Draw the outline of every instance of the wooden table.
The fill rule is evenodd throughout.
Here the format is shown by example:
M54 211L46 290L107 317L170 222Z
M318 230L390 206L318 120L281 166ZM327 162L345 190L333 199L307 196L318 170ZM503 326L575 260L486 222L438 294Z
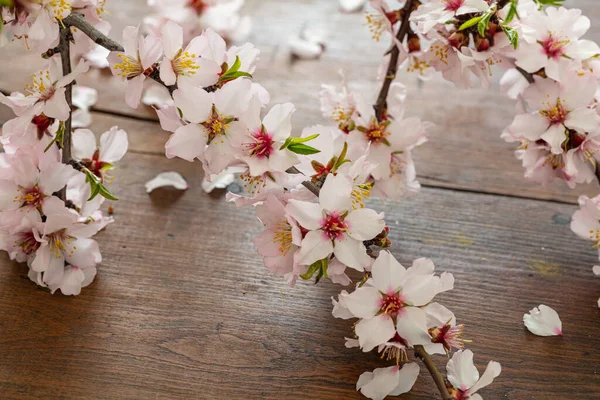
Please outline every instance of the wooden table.
M93 130L99 133L116 124L129 132L131 150L120 164L112 190L122 199L114 204L116 222L98 236L104 258L95 282L78 297L52 296L38 288L26 278L26 268L10 262L5 254L0 254L0 398L315 399L360 399L354 384L362 372L386 365L375 356L344 348L344 336L351 335L351 322L331 318L331 298L342 288L325 281L316 286L304 282L291 289L264 268L250 240L262 230L254 215L225 202L223 192L207 196L201 189L202 170L198 164L164 158L164 144L169 135L161 130L150 107L131 110L124 103L124 86L96 70L78 81L97 88L101 95L94 113ZM598 185L583 186L572 192L561 183L545 188L524 180L522 167L513 156L513 147L498 136L514 115L514 104L497 89L460 91L438 78L419 86L413 76L399 77L409 88L410 112L437 123L429 142L414 152L423 189L418 196L399 202L373 201L373 208L384 210L392 230L393 254L406 265L421 255L432 258L440 271L451 271L457 279L456 289L439 297L466 325L465 333L481 370L492 358L503 365L501 377L481 394L487 399L600 399L599 310L596 303L600 281L592 276L591 266L597 262L596 250L569 231L569 219L579 194L597 195ZM246 10L255 20L250 40L263 51L255 78L271 91L273 103L288 101L296 103L295 129L325 121L319 114L318 92L321 82L338 84L337 70L342 67L355 88L374 94L377 65L386 44L374 44L365 31L362 14L340 14L335 0L248 0ZM286 39L307 23L328 28L327 51L319 61L290 62ZM38 56L14 46L2 50L0 90L22 90L27 78L41 63ZM561 313L565 336L545 339L528 334L521 321L523 313L543 302ZM140 23L146 9L144 0L109 1L114 38L119 39L123 25ZM159 172L177 170L191 183L187 193L161 189L147 196L143 184ZM408 399L437 399L433 383L424 369ZM600 11L593 0L575 2L594 22L589 37L600 42ZM0 120L11 118L9 109L0 108ZM446 357L436 356L436 363L445 365Z

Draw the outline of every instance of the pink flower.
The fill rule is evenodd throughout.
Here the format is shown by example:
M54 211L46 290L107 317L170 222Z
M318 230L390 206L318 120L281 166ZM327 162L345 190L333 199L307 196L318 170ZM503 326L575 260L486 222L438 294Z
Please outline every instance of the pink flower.
M552 80L536 77L535 83L529 86L524 93L524 98L529 106L534 112L518 115L508 129L515 135L520 135L531 141L542 139L550 145L552 153L561 154L564 150L564 144L571 146L567 141L570 130L583 134L595 132L600 126L600 119L595 110L589 108L594 102L594 97L596 89L596 83L587 77L570 76L561 84Z
M427 326L427 314L419 307L426 306L438 293L451 288L447 283L453 279L450 274L442 277L433 276L434 267L432 261L425 259L419 259L414 262L412 268L406 269L387 251L381 251L372 268L372 277L363 285L347 296L340 295L340 303L355 317L360 319L355 328L355 332L358 337L360 347L367 352L378 346L392 342L397 342L403 346L408 347L431 344L431 338Z
M113 168L113 164L121 159L127 151L128 147L128 140L126 132L115 126L108 131L103 133L100 138L100 145L96 146L96 138L93 132L87 129L79 129L74 131L72 135L72 154L74 159L78 160L90 171L104 181L106 177L106 173Z
M151 35L144 37L139 35L139 27L127 26L123 32L123 42L124 52L111 52L108 58L113 75L122 77L126 81L128 86L126 100L127 104L133 108L137 108L140 102L144 81L163 53L162 43L158 37Z
M255 208L257 216L265 226L265 231L255 238L254 243L257 248L258 253L263 256L263 260L266 267L278 276L291 276L296 269L295 255L302 237L300 229L295 221L286 214L285 207L285 203L273 194L268 194L265 200Z
M299 264L310 265L317 261L328 257L333 253L338 260L351 268L362 271L372 263L367 253L363 241L372 239L384 230L385 225L383 213L379 214L370 209L352 210L352 182L346 175L328 175L320 192L319 203L311 203L291 199L285 210L298 222L300 226L308 231L302 241L297 260Z
M600 53L600 48L592 41L579 39L589 30L590 20L586 17L581 15L581 9L571 9L547 7L544 13L533 13L523 22L525 34L520 41L516 56L516 65L533 74L543 68L548 77L561 82L564 69L569 69L569 64L579 63Z
M411 14L411 19L417 26L417 31L422 34L426 34L435 27L444 24L452 19L456 16L472 13L479 13L487 10L490 6L485 0L433 0L421 5L416 11Z
M457 325L455 316L449 309L438 303L430 303L422 309L427 315L427 325L431 338L432 343L424 346L426 351L430 354L449 354L452 349L463 349L464 343L462 338L463 324Z
M5 215L11 214L20 221L22 214L15 211L18 210L29 212L37 210L48 216L46 209L47 203L53 199L52 194L62 189L70 179L78 174L70 165L62 164L59 160L59 151L53 146L48 152L40 154L33 149L29 148L18 149L11 159L9 167L13 174L11 179L0 179L0 211L4 211Z
M573 214L570 226L572 231L581 238L594 241L594 247L599 249L599 257L600 255L600 195L592 198L582 195L578 200L580 209Z
M165 56L160 65L160 76L164 83L168 85L173 85L177 82L179 86L185 85L206 87L215 84L221 72L221 66L211 60L205 59L200 57L200 53L206 44L204 40L201 36L194 38L183 50L183 28L174 22L168 21L162 29L162 40Z
M0 102L7 105L12 108L17 115L22 117L24 123L30 123L33 116L43 114L48 117L64 121L68 119L70 109L65 98L65 87L76 79L80 74L87 72L89 68L88 64L84 61L80 61L71 74L62 77L62 70L60 58L55 56L50 59L45 69L38 72L32 75L33 79L32 84L26 86L27 93L25 96L20 93L16 92L7 97L0 93ZM31 110L35 110L28 113L26 113Z
M473 353L469 350L458 350L452 357L447 366L448 381L453 385L453 388L449 389L453 398L468 400L483 400L483 398L476 392L492 383L495 378L499 376L501 372L501 368L500 364L494 361L490 361L483 375L480 377L478 371L473 362Z
M36 239L40 242L40 246L35 253L35 257L31 265L32 270L36 272L43 272L42 282L50 286L58 284L62 281L65 273L65 261L74 266L84 269L95 267L97 263L102 262L97 242L89 238L99 230L97 225L89 225L78 222L78 216L74 211L67 209L62 201L55 197L50 197L45 208L46 221L40 225L40 237Z
M238 150L238 159L248 165L248 173L250 177L261 177L268 173L283 173L289 168L298 163L298 157L288 149L280 149L286 140L291 135L292 129L291 117L296 108L291 103L279 104L272 107L261 122L260 116L261 104L255 97L242 119L244 129L239 129L234 132L233 139Z
M208 173L218 174L231 163L235 160L234 149L238 145L240 134L244 129L244 125L239 120L248 106L251 96L251 84L249 79L240 78L226 84L220 89L213 93L208 93L204 89L188 86L184 86L175 91L173 95L176 106L182 111L183 118L190 123L179 127L170 138L166 145L166 154L168 158L179 157L192 162L196 158L204 161Z
M356 385L357 389L366 397L373 400L382 400L388 396L398 396L411 390L418 377L420 370L418 364L414 363L408 363L401 367L395 366L384 368L378 368L371 372L366 372L361 375Z

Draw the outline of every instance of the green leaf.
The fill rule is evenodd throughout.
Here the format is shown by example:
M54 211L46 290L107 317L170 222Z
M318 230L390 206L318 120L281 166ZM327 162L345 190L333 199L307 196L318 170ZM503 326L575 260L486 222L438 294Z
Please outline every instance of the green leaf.
M119 199L113 195L103 184L99 184L101 185L97 185L100 187L99 194L106 198L106 199L116 201Z
M304 280L310 280L315 273L316 271L321 269L321 260L320 260L310 265L306 273L299 276Z
M489 11L491 10L488 10L483 16L481 20L479 21L477 26L480 36L485 37L485 33L488 28L489 22L493 14L494 13Z
M465 22L459 27L459 31L461 31L467 29L476 25L483 19L483 16L477 16L479 17L474 17L469 20Z
M14 1L12 0L0 0L0 6L13 7L14 5ZM1 21L1 17L0 19Z
M318 154L321 151L313 147L300 143L292 143L286 148L289 150L297 154L306 155Z
M91 194L87 201L89 201L93 200L100 192L100 185L97 184L91 181L90 182L91 190Z
M547 6L562 6L564 1L565 0L534 0L534 2L538 4L540 7Z
M227 66L226 62L223 66L223 73L220 77L218 83L224 83L236 79L240 77L253 77L249 72L238 71L242 64L239 56L236 56L236 59L234 63L231 67L227 69Z
M519 36L517 31L509 26L501 25L502 28L505 33L509 39L514 48L515 49L519 48L518 47Z
M55 136L45 149L44 152L46 152L50 149L52 145L56 143L62 150L63 146L63 143L65 130L66 128L64 122L61 121L58 128L57 132Z
M339 157L337 159L332 168L332 172L338 171L336 170L345 163L350 161L345 158L347 154L348 146L347 142L345 142L342 150Z
M320 134L315 134L308 137L302 138L296 138L288 137L284 143L280 148L280 150L283 150L289 147L290 145L295 144L304 143L312 140L318 137L319 135Z
M513 20L515 16L520 19L517 8L518 4L518 0L511 0L506 18L504 19L504 23L507 24L511 22Z

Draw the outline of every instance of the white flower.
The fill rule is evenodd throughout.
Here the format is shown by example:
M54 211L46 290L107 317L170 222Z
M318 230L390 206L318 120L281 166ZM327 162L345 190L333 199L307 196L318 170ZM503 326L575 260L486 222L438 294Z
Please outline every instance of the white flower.
M285 210L308 232L302 241L300 251L298 255L298 263L308 265L334 254L339 261L352 268L362 271L370 264L371 260L362 241L371 239L381 233L385 226L383 213L377 214L374 210L368 209L352 210L352 181L346 176L340 174L336 176L329 174L320 192L319 203L311 203L291 199Z
M473 353L469 350L460 350L455 353L447 365L447 369L448 381L454 386L450 390L453 399L472 400L483 400L481 396L476 392L492 383L494 379L500 375L501 371L501 367L499 363L494 361L490 361L483 375L480 377L478 371L473 362Z
M562 323L557 312L551 308L545 305L541 305L538 307L534 307L528 314L524 314L523 319L525 325L530 332L539 336L562 336Z

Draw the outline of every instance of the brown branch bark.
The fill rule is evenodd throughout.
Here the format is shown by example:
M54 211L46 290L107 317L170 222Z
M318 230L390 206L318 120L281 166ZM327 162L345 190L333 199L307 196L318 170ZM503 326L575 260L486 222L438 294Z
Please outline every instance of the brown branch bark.
M384 80L375 105L373 106L374 108L377 120L381 121L387 110L387 100L391 84L395 78L397 73L399 56L400 56L400 49L393 42L394 46L390 54L390 60ZM401 25L397 34L396 37L400 43L402 43L410 28L409 18L413 10L414 0L407 0L407 1L402 11L402 16Z
M437 369L430 356L425 350L423 346L417 345L415 348L415 356L421 360L424 363L432 377L441 395L443 400L451 400L452 398L448 390L444 379Z
M521 68L522 67L515 66L515 68L524 76L527 81L531 84L535 82L533 75L530 73Z
M62 164L69 164L71 161L71 146L72 142L71 138L72 118L72 91L73 81L66 86L65 98L69 107L69 116L65 124L65 128L62 141ZM69 74L72 72L70 53L70 44L72 36L69 26L65 26L60 28L60 41L59 43L63 77ZM59 192L59 198L64 201L66 201L66 187Z
M312 192L315 196L319 197L320 191L320 187L316 184L309 180L302 182L302 185ZM290 167L286 172L290 174L303 174L295 167Z

